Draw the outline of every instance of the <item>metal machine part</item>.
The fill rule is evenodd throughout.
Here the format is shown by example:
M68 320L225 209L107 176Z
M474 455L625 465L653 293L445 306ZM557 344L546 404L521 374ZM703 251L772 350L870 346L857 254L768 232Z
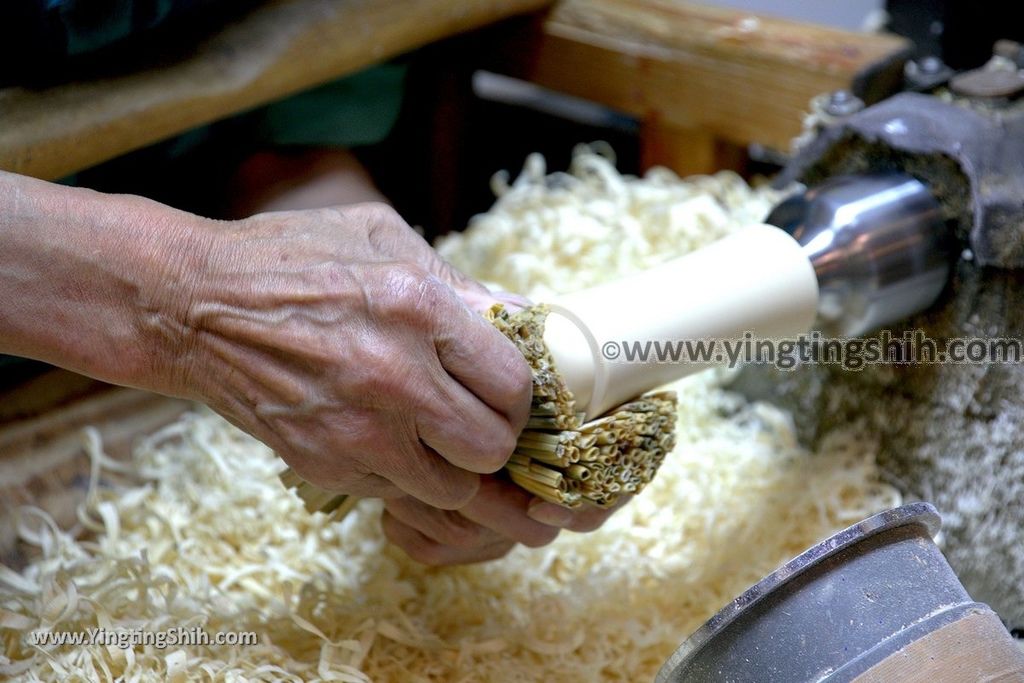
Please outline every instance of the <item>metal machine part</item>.
M952 241L947 232L939 205L925 186L914 178L899 172L881 172L835 178L786 200L772 211L766 222L786 230L801 244L817 275L819 288L818 327L824 333L835 336L852 337L874 330L923 310L935 302L948 281L952 256Z
M829 94L824 106L824 112L830 116L837 118L853 114L863 109L865 105L864 101L847 90L837 90Z
M948 81L956 73L937 57L933 56L927 56L921 59L907 62L904 68L905 85L907 90L922 92L934 89Z
M927 680L936 683L970 680L1016 679L1015 674L1024 675L1024 654L989 607L972 600L932 539L941 522L931 504L915 503L877 514L812 547L746 591L697 630L662 666L656 683L721 683L747 681L863 683L890 680Z
M800 441L813 446L854 420L862 420L876 441L879 470L909 497L927 496L951 510L946 529L946 553L967 588L1024 634L1024 553L1020 552L1024 538L1015 482L1024 481L1024 462L1018 457L1024 437L1023 365L999 362L982 368L946 363L870 367L864 372L847 372L843 366L807 365L792 373L779 373L774 367L747 365L729 386L752 400L768 400L792 413ZM815 188L837 177L888 170L913 176L930 190L964 256L955 262L949 288L927 315L909 319L906 326L922 329L933 339L964 337L1017 338L1024 336L1021 274L1024 263L1024 97L1018 89L1024 64L1024 47L1005 40L996 44L994 57L982 68L980 81L973 78L939 86L934 94L902 93L832 123L796 152L776 181L777 188L796 182ZM992 40L969 30L963 19L973 16L990 31L1023 29L964 6L959 22L947 21L947 47L961 47L950 31L991 48ZM969 60L934 47L917 54L940 54L956 71L986 60L984 51ZM922 3L909 0L900 4L916 10Z
M1024 268L1024 164L1024 104L1020 100L1000 108L970 100L951 103L934 96L915 93L903 93L840 120L823 131L814 141L804 146L776 181L781 187L796 180L813 187L838 176L887 170L907 173L925 184L940 204L944 218L955 226L956 236L970 248L980 266Z
M955 76L950 82L950 89L955 95L997 106L1006 106L1014 100L1024 95L1024 70L1018 69L979 69Z

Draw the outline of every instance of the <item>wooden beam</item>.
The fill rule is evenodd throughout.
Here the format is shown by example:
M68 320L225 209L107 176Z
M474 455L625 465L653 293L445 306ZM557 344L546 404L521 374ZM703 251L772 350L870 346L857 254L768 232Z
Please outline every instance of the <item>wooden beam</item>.
M852 86L856 79L882 66L898 69L910 44L904 39L887 35L852 32L675 0L561 0L543 20L521 24L495 41L487 68L535 82L551 89L589 99L635 116L684 130L700 130L742 146L754 141L787 151L790 139L800 132L802 115L813 95Z
M261 5L202 44L184 61L123 76L69 84L36 91L19 88L0 89L0 169L52 180L195 127L354 72L425 44L548 4L545 0L465 0L454 4L448 0L390 0L386 2L357 2L337 0L272 0Z

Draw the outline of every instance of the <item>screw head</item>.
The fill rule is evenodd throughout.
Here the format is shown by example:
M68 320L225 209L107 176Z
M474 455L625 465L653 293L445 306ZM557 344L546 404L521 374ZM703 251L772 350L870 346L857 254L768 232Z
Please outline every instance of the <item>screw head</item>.
M837 117L846 116L857 112L864 108L864 102L859 98L855 96L847 90L843 89L831 92L823 108L825 113L831 116Z
M920 73L932 75L939 73L945 66L941 59L935 56L927 56L917 62Z

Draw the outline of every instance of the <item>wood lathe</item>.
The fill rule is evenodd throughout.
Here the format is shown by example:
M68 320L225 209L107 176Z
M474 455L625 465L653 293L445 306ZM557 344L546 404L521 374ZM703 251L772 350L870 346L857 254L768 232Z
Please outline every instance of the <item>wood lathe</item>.
M1015 199L1024 194L1024 174L1019 173L1024 113L1015 95L1024 90L996 77L1001 86L978 95L970 79L954 91L954 102L921 93L903 93L869 108L849 107L803 149L781 176L780 183L805 182L804 187L774 209L764 222L687 256L619 281L554 299L543 339L586 419L597 417L636 396L715 362L622 362L607 352L605 344L737 339L749 334L762 338L794 338L813 328L832 336L853 338L927 310L943 295L964 248L982 265L1020 266L1024 261L1024 239L1020 238L1024 209ZM894 680L962 681L973 675L1024 678L1024 659L1003 624L985 604L974 602L930 540L939 525L934 509L911 507L865 521L797 558L787 574L769 577L712 620L663 669L660 680L747 680L737 662L751 662L732 623L758 629L761 640L787 635L810 642L839 622L813 626L810 619L782 626L770 617L781 600L814 594L796 574L820 579L819 612L852 605L835 601L830 582L842 579L876 597L867 602L895 619L868 634L851 622L847 636L864 636L856 652L840 652L809 678L802 673L791 680L855 681ZM924 619L885 601L904 595L886 575L857 570L873 562L884 569L897 542L916 552L897 577L907 587L956 593L958 601L936 603ZM923 666L939 657L950 657L951 666ZM948 653L950 637L964 647L957 655ZM762 648L769 660L779 663L778 653Z
M913 316L935 303L954 276L962 299L981 276L976 266L1017 269L1024 265L1024 169L1020 161L1024 147L1024 48L1002 41L987 66L961 74L931 65L931 78L917 92L900 94L870 108L852 107L809 143L782 174L779 182L804 181L811 187L775 208L768 220L790 231L809 251L819 282L819 325L838 334L857 334ZM996 607L1001 615L971 597L979 592L1001 599L992 579L972 568L963 584L953 570L974 552L945 540L950 563L932 542L940 521L932 506L919 502L871 518L813 547L747 591L711 619L679 648L660 671L657 682L696 681L787 680L866 683L888 681L943 683L982 680L1024 681L1024 653L1009 635L1003 622L1020 618L1019 582ZM988 320L987 334L1013 332L1011 320L998 320L984 304L971 314L972 325L952 325L954 335ZM863 398L889 403L885 384ZM949 383L931 376L928 389L941 391ZM996 507L989 512L1013 521L1013 510ZM890 230L871 229L882 215ZM1012 541L1002 554L1020 553ZM998 580L1013 586L1013 577L1003 574ZM970 454L953 452L946 463Z

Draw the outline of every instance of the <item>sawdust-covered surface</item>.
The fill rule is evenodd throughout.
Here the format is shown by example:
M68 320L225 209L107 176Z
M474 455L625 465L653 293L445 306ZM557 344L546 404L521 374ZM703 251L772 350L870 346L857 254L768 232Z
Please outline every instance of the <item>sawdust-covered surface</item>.
M384 542L379 525L380 503L366 500L340 525L308 513L275 477L282 465L267 449L211 414L195 414L140 443L131 464L138 486L115 490L98 483L108 463L94 434L88 438L96 469L77 540L33 510L20 513L24 539L39 546L39 557L21 574L0 567L0 677L54 680L148 680L527 681L560 680L649 681L673 648L717 609L781 563L834 531L899 502L897 492L877 481L873 442L855 423L834 430L814 453L799 447L788 415L769 405L748 403L721 388L726 375L710 371L674 385L679 397L678 445L647 489L594 534L564 534L546 549L517 549L503 560L476 566L434 569L418 565ZM763 216L775 197L728 175L682 181L663 171L642 180L621 178L606 159L581 152L570 174L549 178L536 156L490 212L439 247L456 265L482 280L541 299L554 292L592 285L682 254ZM33 647L28 638L31 631L79 631L93 627L163 629L200 625L208 632L254 631L261 642L250 647Z
M747 368L741 381L754 380L771 391L756 392L795 410L801 442L808 443L853 419L863 422L879 442L877 460L883 478L897 487L907 498L932 501L942 516L941 548L973 599L989 604L1011 628L1024 632L1024 379L1023 363L872 365L859 372L846 372L832 366L803 367L777 381L761 368ZM977 268L972 262L960 261L949 293L937 307L892 329L897 338L905 330L921 329L932 339L969 338L1024 338L1024 272Z

